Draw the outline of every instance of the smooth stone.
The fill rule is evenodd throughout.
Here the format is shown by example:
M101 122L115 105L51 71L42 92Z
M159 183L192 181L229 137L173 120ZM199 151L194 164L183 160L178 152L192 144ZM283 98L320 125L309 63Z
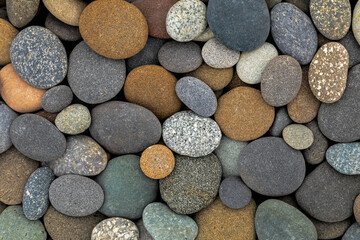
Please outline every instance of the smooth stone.
M145 227L142 219L143 218L139 219L136 223L137 227L139 231L139 240L154 240L150 234Z
M358 2L357 2L353 11L352 26L352 31L356 40L360 45L360 15L359 17L360 11L360 3Z
M95 226L92 232L91 236L91 240L107 239L116 240L138 240L139 238L139 232L135 223L127 219L118 217L113 217L115 218L109 218L104 220Z
M7 106L4 102L0 101L0 150L0 154L4 152L9 149L12 145L11 139L10 136L10 127L13 120L19 115Z
M244 183L239 177L232 176L232 177L225 178L221 183L220 185L219 192L219 196L223 204L230 208L235 209L240 209L246 206L250 203L252 197L252 193L251 191Z
M45 165L52 169L56 176L60 176L68 174L75 174L85 176L94 176L100 174L106 167L108 158L106 153L104 149L95 141L91 138L84 135L68 136L67 139L67 144L65 153L61 157L56 160L50 162L46 162Z
M353 205L353 210L354 216L356 221L359 222L360 220L360 193L356 198Z
M349 55L349 68L351 68L356 65L360 63L360 46L356 40L352 31L350 31L338 42L341 44L345 47Z
M80 42L73 50L70 55L69 60L68 82L71 89L78 98L83 101L90 104L97 104L108 101L117 95L123 87L126 76L126 68L124 60L116 60L107 58L100 55L95 52L84 42Z
M169 10L166 17L166 30L170 37L175 40L179 42L187 42L192 40L201 34L205 30L207 25L206 16L206 5L202 1L198 0L180 0L173 5Z
M198 233L198 228L194 220L188 216L184 215L177 214L171 210L168 206L162 203L158 202L154 202L147 205L143 212L143 216L144 226L154 239L159 240L166 240L170 239L175 240L181 240L185 239L190 240L194 240Z
M356 240L360 238L360 226L359 224L355 222L356 223L354 223L349 227L345 233L342 238L342 240Z
M353 213L353 203L356 197L360 192L360 176L354 176L344 175L338 172L330 166L327 162L323 162L312 171L311 173L307 175L303 183L297 191L296 194L296 200L300 207L308 214L318 220L326 222L337 222L342 221L350 217Z
M50 113L56 113L61 111L65 108L70 105L73 99L73 94L71 90L68 86L64 85L60 85L52 88L46 91L46 93L42 96L41 101L42 108L46 111Z
M29 24L34 18L36 15L38 11L40 3L40 0L6 0L6 4L7 14L9 19L13 26L17 27L18 28L22 28Z
M273 199L269 199L259 205L256 212L255 221L256 232L259 240L274 239L288 239L299 240L303 239L312 240L317 240L317 232L315 227L313 223L300 211L294 207L282 201Z
M63 0L61 3L56 0L43 0L43 2L45 6L56 18L65 23L69 25L75 26L79 26L79 22L80 16L83 11L87 5L87 2L82 0Z
M81 40L81 37L80 32L78 27L69 25L61 21L54 16L50 13L49 13L45 20L45 27L49 29L50 30L62 40L72 42Z
M33 221L29 220L24 216L22 206L8 206L0 215L0 231L2 240L47 240L47 234L43 225L40 220Z
M73 104L63 109L57 116L55 120L55 124L58 129L62 132L67 134L74 135L82 133L90 127L91 121L91 116L90 112L86 106L79 104Z
M43 110L36 113L36 115L38 115L46 119L52 123L55 124L55 120L57 115L57 113L50 113Z
M308 14L310 10L309 11L310 0L284 0L284 2L287 2L292 4L299 8L303 12Z
M162 137L165 143L170 149L179 154L192 157L198 157L205 156L211 153L219 146L222 134L218 124L210 118L202 117L190 111L182 111L176 113L163 122Z
M241 80L246 83L251 84L257 84L261 82L261 77L262 73L269 62L273 59L278 56L278 52L276 48L271 44L266 42L255 50L247 52L242 52L239 60L236 66L236 71Z
M230 49L224 45L218 40L216 38L212 38L205 43L202 49L202 56L206 64L207 64L211 67L216 68L229 68L234 66L239 60L240 56L240 52L235 50Z
M138 105L130 103L118 101L111 101L97 106L91 110L92 122L90 129L90 133L93 138L108 151L114 154L118 155L130 153L137 153L143 151L148 147L155 144L160 140L161 134L161 125L159 121L153 113L147 109Z
M282 133L284 141L291 147L297 150L302 150L306 149L310 147L314 141L314 136L311 130L304 125L298 124L290 124L283 129L283 133Z
M262 74L261 83L261 92L262 96L267 103L272 106L278 107L283 106L291 102L297 95L300 89L302 80L302 71L300 65L297 60L290 56L282 55L271 60L265 68Z
M105 200L100 210L99 211L109 217L120 216L125 218L134 219L140 218L145 207L156 199L158 191L158 181L147 177L141 172L139 157L135 155L122 155L124 156L117 157L109 161L107 168L99 175L95 179L98 184L103 188L105 196Z
M197 114L203 117L208 117L212 116L215 112L217 107L217 99L214 93L210 87L202 81L196 78L192 77L183 77L177 81L175 90L178 97L186 106Z
M319 128L318 124L316 120L314 120L307 124L306 125L313 133L314 137L314 141L312 145L308 148L303 151L304 157L307 163L312 164L318 164L322 162L325 158L325 155L329 144L327 139L322 133Z
M173 41L169 41L163 45L160 49L158 53L158 59L161 65L166 69L172 72L177 73L185 73L193 71L201 65L203 60L201 54L201 49L195 42L184 43Z
M276 112L274 121L270 129L269 130L270 135L274 136L275 137L280 137L282 134L283 129L287 126L292 123L292 119L289 116L286 107L282 107L277 109L276 108Z
M8 205L13 205L20 204L23 199L23 195L25 186L28 179L34 170L38 169L39 163L30 159L23 155L13 147L0 155L0 187L0 201Z
M349 55L347 51L344 46L339 43L334 42L330 42L322 46L318 51L314 57L310 65L309 70L309 84L312 92L317 99L322 102L328 103L332 103L338 101L342 96L345 90L347 78L349 61Z
M331 146L327 149L326 154L326 159L329 164L337 171L343 174L350 175L356 175L360 174L360 166L359 162L360 154L360 142L354 142L352 143L339 143Z
M11 62L10 55L10 50L11 44L14 39L18 33L18 30L11 25L7 20L3 19L0 18L0 34L3 36L0 40L0 66L3 66Z
M15 119L12 123L10 130L10 136L13 144L21 153L30 158L39 161L50 161L55 160L61 156L65 152L66 146L66 141L64 135L50 122L44 118L40 116L33 114L23 114Z
M102 205L104 201L104 194L102 189L100 185L93 180L89 178L77 175L73 175L64 175L57 178L51 183L49 191L49 198L52 205L56 210L66 215L76 217L81 217L90 215L94 213L99 210Z
M41 167L34 171L29 177L25 186L22 204L25 217L30 220L37 220L41 218L46 212L49 206L49 190L51 182L55 179L55 176L51 169L46 167Z
M271 32L277 46L283 54L288 55L294 58L302 65L306 65L310 63L317 50L318 39L316 30L310 18L301 10L293 4L285 3L278 3L271 11Z
M266 0L266 4L267 3L269 9L273 8L276 4L280 3L282 0Z
M288 195L296 191L303 182L305 175L305 161L300 151L295 150L286 144L282 138L276 137L263 137L248 144L242 151L238 163L238 167L240 176L246 185L251 189L256 192L266 196L283 196Z
M270 31L270 20L269 11L266 2L263 0L245 0L233 1L213 0L209 2L207 12L207 21L216 38L226 46L237 51L251 51L261 46L266 40Z
M232 176L239 176L239 173L237 168L239 156L240 156L241 152L245 147L248 143L249 142L237 141L229 138L224 135L223 135L221 139L220 144L215 150L214 152L217 157L218 157L222 165L222 175L224 178Z
M211 27L207 27L200 35L193 39L193 41L206 42L211 39L215 37L214 34L210 28Z
M349 219L344 220L344 221L332 223L328 223L320 221L314 219L310 219L313 223L317 231L318 237L318 239L330 240L338 238L342 236L351 225L352 221Z

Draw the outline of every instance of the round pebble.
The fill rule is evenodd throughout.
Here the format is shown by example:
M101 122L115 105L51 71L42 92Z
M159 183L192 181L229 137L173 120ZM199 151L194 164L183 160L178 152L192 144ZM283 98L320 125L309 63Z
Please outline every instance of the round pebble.
M342 238L342 240L356 240L360 238L360 225L356 222L354 223L349 227Z
M230 208L235 209L240 209L244 207L249 204L252 196L252 192L251 191L244 183L239 177L236 177L232 176L234 177L229 177L224 179L221 183L219 190L219 196L223 204Z
M307 124L306 123L306 127L308 127L313 133L314 137L314 141L312 145L309 148L305 149L303 153L305 158L306 162L310 164L318 164L322 162L325 158L325 154L329 144L327 139L321 132L319 128L318 124L316 120L314 120Z
M234 66L239 60L240 56L240 52L235 50L230 49L224 45L218 40L216 38L212 38L205 43L202 49L202 56L205 62L205 63L214 68L229 68Z
M103 221L96 225L92 231L91 238L91 240L104 240L108 239L115 240L138 240L139 238L139 232L135 223L127 219L118 217L113 217L115 218L111 218L103 220Z
M62 132L68 134L74 135L79 134L83 132L88 129L91 123L91 117L90 112L87 107L84 106L80 104L74 104L67 107L60 112L57 116L55 120L55 124L58 129Z
M282 133L284 141L291 147L297 150L303 150L309 148L312 144L314 140L314 136L311 130L304 125L298 124L290 124L284 128Z
M29 24L34 18L36 15L38 11L40 3L40 0L34 0L30 1L26 0L6 0L6 8L8 17L13 26L14 26L18 28L22 28Z
M74 26L79 26L79 22L80 16L84 9L87 5L86 1L80 0L66 0L61 2L61 3L55 0L43 0L43 2L45 6L56 18L65 23Z
M356 175L360 174L360 166L358 160L360 157L360 143L355 142L353 143L340 143L333 145L327 149L326 154L326 160L334 169L343 174L350 175Z
M282 134L283 129L291 123L292 123L292 121L287 112L286 107L276 108L276 112L274 121L269 131L270 135L277 137L281 136Z
M46 92L42 97L41 102L42 108L46 111L50 113L55 113L59 112L69 105L70 105L73 99L73 94L71 90L68 86L64 85L60 85L47 90Z
M360 46L356 40L352 31L350 31L338 42L341 44L345 47L349 55L349 68L351 68L356 65L360 63Z
M181 111L168 118L163 124L162 136L165 143L170 149L179 154L192 157L198 157L207 155L214 151L219 146L222 134L218 125L215 121L209 118L201 117L190 111Z
M45 20L45 27L52 31L52 32L62 40L67 41L73 42L74 41L79 41L81 38L80 32L78 27L69 25L61 21L54 16L50 13L49 13Z
M314 219L310 219L313 223L317 231L318 237L318 239L335 239L341 237L346 231L349 227L351 225L352 221L349 219L343 221L332 223L328 223L320 221Z
M359 222L360 218L360 195L358 195L355 200L354 203L353 208L354 216L357 222Z
M7 106L4 102L0 101L0 120L1 118L0 125L0 154L4 152L9 149L12 145L11 139L10 136L10 128L12 121L19 115Z
M18 30L12 26L9 22L3 19L0 19L0 33L2 37L0 40L0 66L1 66L5 65L11 62L10 55L10 49L11 43L14 39L18 33Z

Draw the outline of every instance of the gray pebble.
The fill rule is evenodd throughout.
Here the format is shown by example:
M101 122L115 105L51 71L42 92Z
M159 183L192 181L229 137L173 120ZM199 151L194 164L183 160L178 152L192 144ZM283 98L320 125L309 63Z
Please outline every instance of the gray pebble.
M281 107L276 110L275 118L273 124L270 129L269 132L272 136L278 137L282 135L282 132L284 128L292 122L292 121L288 114L287 109L286 107Z
M244 207L249 204L250 201L252 196L252 192L251 191L244 183L239 177L229 177L224 179L221 183L219 190L219 196L223 204L230 208L235 209L239 209Z
M68 86L64 85L60 85L52 88L46 91L46 92L42 97L41 102L42 108L46 111L51 113L55 113L59 112L69 105L70 105L73 99L73 94L71 90Z
M141 219L139 219L136 223L137 226L139 231L139 240L154 240L150 234L146 229L144 226L143 220Z
M62 40L67 41L77 41L81 39L81 37L80 32L78 27L69 25L61 21L55 17L50 13L49 13L45 21L45 27L49 29L50 30Z
M322 134L320 130L316 120L314 120L310 122L305 125L313 132L314 137L314 141L312 145L307 149L303 152L306 162L310 164L318 164L322 162L325 158L326 151L328 148L329 143L328 142L327 138Z
M342 239L343 240L356 240L360 239L360 225L356 222L354 223L353 223L350 227L345 233Z
M5 102L0 101L0 154L4 152L12 146L12 144L10 136L10 127L13 120L19 115L4 103Z
M36 15L38 11L40 3L40 0L6 0L6 3L7 13L10 21L15 27L20 28L25 27Z
M345 36L345 37L340 40L339 43L343 45L346 49L349 55L349 68L350 68L360 63L360 46L353 34L352 31L349 31Z

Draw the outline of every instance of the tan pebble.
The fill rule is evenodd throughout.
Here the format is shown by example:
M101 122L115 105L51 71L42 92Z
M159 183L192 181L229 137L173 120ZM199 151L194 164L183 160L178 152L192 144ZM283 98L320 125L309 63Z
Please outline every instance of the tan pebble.
M0 18L0 66L6 65L6 64L10 63L10 47L13 40L16 36L18 34L18 30L14 27L7 21L3 19Z
M43 0L43 2L45 6L56 18L65 23L69 25L75 26L79 26L79 23L80 15L87 5L88 4L84 1L80 0L60 0L62 1L54 0Z

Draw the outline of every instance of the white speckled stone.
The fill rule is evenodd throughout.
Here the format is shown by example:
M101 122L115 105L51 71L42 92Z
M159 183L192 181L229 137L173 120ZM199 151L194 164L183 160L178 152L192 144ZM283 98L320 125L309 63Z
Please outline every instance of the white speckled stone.
M91 236L91 240L138 240L139 238L139 233L138 229L135 224L131 221L130 220L118 217L114 217L114 218L105 219L97 225L95 227L92 232Z
M212 38L205 43L202 49L202 56L205 62L210 66L214 68L229 68L235 65L239 60L240 56L240 52L229 48L224 45L218 40L216 38Z

